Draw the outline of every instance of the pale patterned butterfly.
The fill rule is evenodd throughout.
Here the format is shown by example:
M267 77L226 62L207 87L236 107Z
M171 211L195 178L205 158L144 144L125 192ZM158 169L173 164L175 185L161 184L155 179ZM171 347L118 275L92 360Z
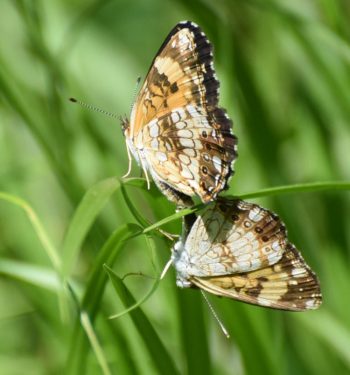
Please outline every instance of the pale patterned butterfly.
M218 107L218 93L219 83L216 77L213 65L212 47L205 35L198 26L191 22L185 21L177 24L167 37L153 61L145 80L132 108L130 120L122 119L122 127L125 135L129 158L128 176L131 168L131 153L143 170L149 185L149 172L158 187L167 198L181 206L192 205L191 196L197 195L205 203L214 200L220 192L227 187L228 180L232 174L232 164L237 156L237 139L232 133L232 123L224 109Z
M203 213L199 215L190 228L186 228L182 237L175 245L172 250L172 261L177 273L177 285L181 287L196 287L219 296L231 298L252 304L278 309L294 311L301 311L318 308L322 302L320 287L317 277L305 262L298 250L288 241L285 227L277 215L257 205L240 200L219 198L216 202L210 204Z

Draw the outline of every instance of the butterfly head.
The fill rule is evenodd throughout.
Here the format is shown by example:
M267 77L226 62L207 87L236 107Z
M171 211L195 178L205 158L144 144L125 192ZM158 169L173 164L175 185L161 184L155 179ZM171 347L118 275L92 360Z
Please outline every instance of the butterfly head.
M184 241L181 237L178 242L176 242L172 249L172 261L177 273L177 278L176 283L178 287L184 288L191 287L191 282L187 279L189 279L190 265L189 260L189 256L185 249Z
M123 133L125 134L128 129L130 125L130 123L127 117L126 116L125 114L124 116L120 116L120 119Z

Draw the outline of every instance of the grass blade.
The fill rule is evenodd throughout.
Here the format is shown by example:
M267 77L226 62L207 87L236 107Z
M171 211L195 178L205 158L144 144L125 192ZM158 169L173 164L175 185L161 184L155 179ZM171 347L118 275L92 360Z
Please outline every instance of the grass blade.
M112 266L123 248L125 242L142 233L142 228L135 224L127 224L115 230L105 243L100 251L90 275L84 294L81 305L81 310L86 311L89 315L92 325L101 306L101 302L107 280L107 276L103 269L104 264ZM69 357L66 366L66 373L73 374L80 374L85 372L86 360L86 352L88 348L87 342L78 319L71 339L70 346Z
M31 284L37 287L43 288L52 291L57 292L61 290L61 284L58 276L53 270L18 261L6 259L2 258L0 264L0 274L6 276L10 277L17 280Z
M83 311L80 316L81 320L82 327L83 327L88 337L99 364L101 368L104 375L111 375L111 371L110 370L102 348L99 342L96 334L90 321L89 317L87 313Z
M149 353L153 361L154 365L158 370L160 374L179 374L169 353L161 341L158 335L141 308L137 308L139 309L130 311L130 316L134 323L138 331L145 343L149 351ZM136 301L122 281L114 272L114 271L107 266L104 266L112 283L118 295L125 306L135 305Z
M35 212L27 202L20 198L10 194L4 192L0 192L0 198L13 204L18 206L24 210L28 217L44 249L52 263L56 271L59 271L61 264L61 260L57 250L52 243L41 222Z
M350 182L344 181L327 181L325 182L316 182L296 184L289 185L263 189L258 191L249 193L239 194L238 197L242 199L261 197L276 195L294 193L301 193L310 192L325 191L350 190Z
M63 246L63 260L62 273L64 277L68 277L72 270L78 257L81 245L92 224L110 197L120 186L120 181L116 178L113 177L99 182L87 191L75 212L68 229Z
M317 314L310 315L306 314L297 316L296 319L304 326L311 331L323 341L331 348L337 352L339 356L346 364L350 371L350 331L348 327L346 327L327 311L323 310L318 312Z

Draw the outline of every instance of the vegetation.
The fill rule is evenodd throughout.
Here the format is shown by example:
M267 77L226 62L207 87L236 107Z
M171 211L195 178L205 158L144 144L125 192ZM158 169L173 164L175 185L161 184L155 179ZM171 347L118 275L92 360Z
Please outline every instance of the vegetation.
M0 5L0 312L0 374L77 374L331 374L345 374L350 372L350 298L349 245L350 131L350 6L346 0L285 1L281 0L163 1L159 0L137 1L18 1L3 0ZM120 125L115 120L70 104L68 98L73 96L120 115L129 113L136 77L145 74L152 59L166 35L177 22L185 19L193 20L201 26L215 47L215 64L221 84L221 102L234 120L234 131L239 139L239 156L228 194L244 196L277 212L288 226L290 238L319 276L325 301L319 310L305 313L288 313L251 306L225 299L208 296L231 335L229 340L223 335L198 291L177 289L173 269L159 283L159 275L170 255L171 242L153 224L165 219L161 229L180 234L182 213L174 214L174 207L153 186L149 192L142 178L121 179L127 168L127 155ZM134 165L132 176L138 177L141 171ZM126 312L137 302L140 307Z

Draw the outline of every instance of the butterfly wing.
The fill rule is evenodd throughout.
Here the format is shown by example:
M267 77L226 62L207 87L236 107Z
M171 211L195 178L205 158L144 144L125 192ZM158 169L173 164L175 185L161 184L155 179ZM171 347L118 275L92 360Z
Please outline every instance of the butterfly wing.
M199 278L200 277L192 277L190 281L196 286L211 293L221 296L231 298L252 304L278 309L294 311L301 311L313 309L317 309L322 303L322 297L318 280L316 276L305 262L299 252L292 244L288 243L281 259L273 265L262 268L251 272L240 274L223 276Z
M143 132L144 136L145 153L148 163L152 165L151 172L155 180L160 180L189 196L198 194L205 203L215 198L219 192L225 188L228 178L232 174L231 166L235 149L235 143L229 132L215 130L215 124L227 121L218 110L209 114L202 108L193 109L183 108L164 116L149 128L145 128Z
M133 108L130 121L130 126L125 133L136 147L142 149L149 169L154 179L158 180L187 195L197 194L205 202L214 199L219 192L226 187L227 181L232 173L231 165L236 156L236 137L231 133L232 123L223 109L217 107L219 82L216 78L213 63L212 48L208 40L198 26L190 22L184 22L177 25L170 33L155 58Z
M233 200L221 198L197 218L185 242L184 251L188 253L189 262L191 266L191 274L195 276L226 275L251 271L277 263L281 258L287 242L285 226L277 215L257 205L239 200Z

